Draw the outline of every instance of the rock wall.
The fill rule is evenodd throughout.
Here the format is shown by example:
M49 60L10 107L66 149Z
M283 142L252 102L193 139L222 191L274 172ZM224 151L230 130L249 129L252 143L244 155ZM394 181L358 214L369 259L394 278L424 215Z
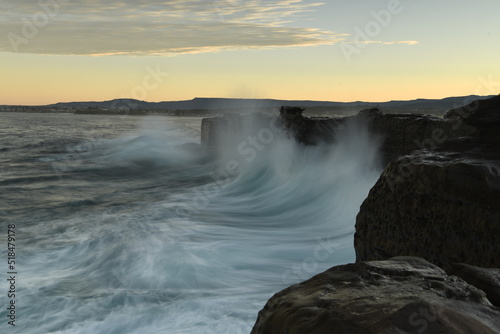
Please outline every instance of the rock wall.
M407 155L416 150L434 148L447 141L458 137L475 135L476 129L466 124L450 120L445 120L431 116L408 114L403 115L397 114L388 114L370 117L370 130L384 139L381 149L385 162L387 163L401 156ZM363 114L356 117L363 117Z
M467 151L465 143L462 149L427 151L419 151L391 162L375 185L362 205L356 219L355 247L358 261L377 260L398 255L420 256L433 263L443 267L455 262L462 262L485 267L500 267L500 155L493 160L485 159L486 151L480 151L472 144Z
M398 257L385 261L363 262L334 267L306 281L290 287L274 295L259 314L251 334L273 334L277 333L300 334L327 334L416 333L424 333L487 334L500 333L500 309L491 305L482 291L454 276L449 276L441 269L419 258L407 257Z
M477 104L467 106L462 109L463 118L456 118L458 111L454 110L447 114L447 119L475 127L475 137L449 141L437 147L425 150L415 151L410 155L398 158L390 163L361 206L356 222L355 247L358 261L375 260L400 255L420 256L443 268L456 261L484 267L500 267L500 117L500 98L494 98Z
M308 145L314 145L322 143L330 143L334 141L339 128L347 122L352 121L366 122L371 131L382 138L382 144L381 149L382 159L385 164L399 156L408 154L415 150L426 148L432 148L450 139L468 135L474 135L476 129L462 122L458 122L453 119L445 120L430 116L411 114L383 114L380 110L375 108L361 111L357 116L338 118L309 118L298 115L277 118L275 123L287 130L298 142ZM208 146L217 146L220 138L224 138L227 132L237 132L242 128L245 122L249 122L250 116L242 117L232 117L207 118L202 120L201 137L201 144ZM268 117L261 114L261 118Z

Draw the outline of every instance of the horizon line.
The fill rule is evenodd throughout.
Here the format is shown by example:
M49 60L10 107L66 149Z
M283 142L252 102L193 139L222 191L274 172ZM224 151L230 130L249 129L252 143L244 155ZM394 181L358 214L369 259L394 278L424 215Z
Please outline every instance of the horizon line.
M497 96L495 95L483 95L471 94L469 95L462 95L448 96L441 98L427 98L419 97L414 99L402 100L372 101L364 101L360 100L354 101L345 101L323 100L317 100L299 99L295 100L291 99L265 98L238 98L216 97L196 97L185 100L173 100L151 101L141 100L130 98L116 98L108 100L94 101L96 100L78 101L72 101L58 102L46 104L38 104L34 105L22 104L3 104L0 106L15 106L38 107L44 107L68 103L98 103L109 102L119 100L126 100L143 102L147 103L182 102L192 101L198 99L208 99L231 100L249 100L247 101L256 100L287 101L294 102L310 102L333 103L343 103L347 104L352 103L368 103L372 104L394 102L403 102L421 100L442 100L450 98L458 98L475 96L480 97L484 97Z

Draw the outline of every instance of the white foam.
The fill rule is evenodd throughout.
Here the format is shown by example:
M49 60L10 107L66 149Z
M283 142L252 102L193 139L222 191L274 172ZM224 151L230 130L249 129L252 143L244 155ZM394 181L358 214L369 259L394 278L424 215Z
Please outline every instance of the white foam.
M377 159L378 144L362 124L346 124L335 144L328 146L307 147L296 143L279 131L273 132L273 140L253 146L245 145L246 154L241 154L241 145L252 135L257 137L268 124L256 123L226 140L216 172L207 184L196 184L172 195L166 188L164 198L150 203L132 203L128 206L65 219L57 219L32 227L33 245L25 248L21 262L24 283L20 296L23 323L16 329L18 333L249 333L259 311L275 292L335 265L354 261L353 237L355 218L361 204L381 172ZM93 160L153 160L160 164L189 165L191 157L177 143L170 145L172 133L141 130L141 134L100 143L103 149L94 151ZM237 161L240 167L229 177L223 176L230 161ZM43 234L51 229L59 231L54 235ZM209 174L211 164L206 164L204 173ZM254 146L255 157L249 151Z

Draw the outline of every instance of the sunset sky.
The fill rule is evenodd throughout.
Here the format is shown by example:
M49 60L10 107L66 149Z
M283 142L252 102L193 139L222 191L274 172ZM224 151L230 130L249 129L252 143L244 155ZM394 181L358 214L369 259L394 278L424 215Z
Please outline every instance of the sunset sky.
M324 2L309 0L266 1L262 0L169 0L115 0L103 1L85 0L0 0L0 104L37 105L69 101L99 101L125 97L151 101L185 100L200 97L263 98L303 100L348 101L359 100L377 102L421 98L439 98L472 94L487 95L500 93L500 0L463 1L459 0L335 0Z

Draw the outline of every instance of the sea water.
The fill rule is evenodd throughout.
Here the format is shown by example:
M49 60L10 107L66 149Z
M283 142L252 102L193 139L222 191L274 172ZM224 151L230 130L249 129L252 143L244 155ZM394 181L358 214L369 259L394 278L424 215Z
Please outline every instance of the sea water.
M296 143L288 134L272 124L256 122L247 128L223 139L218 148L210 149L199 146L201 117L149 117L52 114L1 113L0 121L0 204L2 227L0 263L1 333L117 333L231 333L249 333L260 310L274 293L336 265L354 261L353 235L356 213L382 170L377 157L379 139L370 134L363 124L349 123L340 130L335 143L306 146ZM15 298L8 297L7 225L15 225ZM15 327L8 324L10 300L15 300Z

